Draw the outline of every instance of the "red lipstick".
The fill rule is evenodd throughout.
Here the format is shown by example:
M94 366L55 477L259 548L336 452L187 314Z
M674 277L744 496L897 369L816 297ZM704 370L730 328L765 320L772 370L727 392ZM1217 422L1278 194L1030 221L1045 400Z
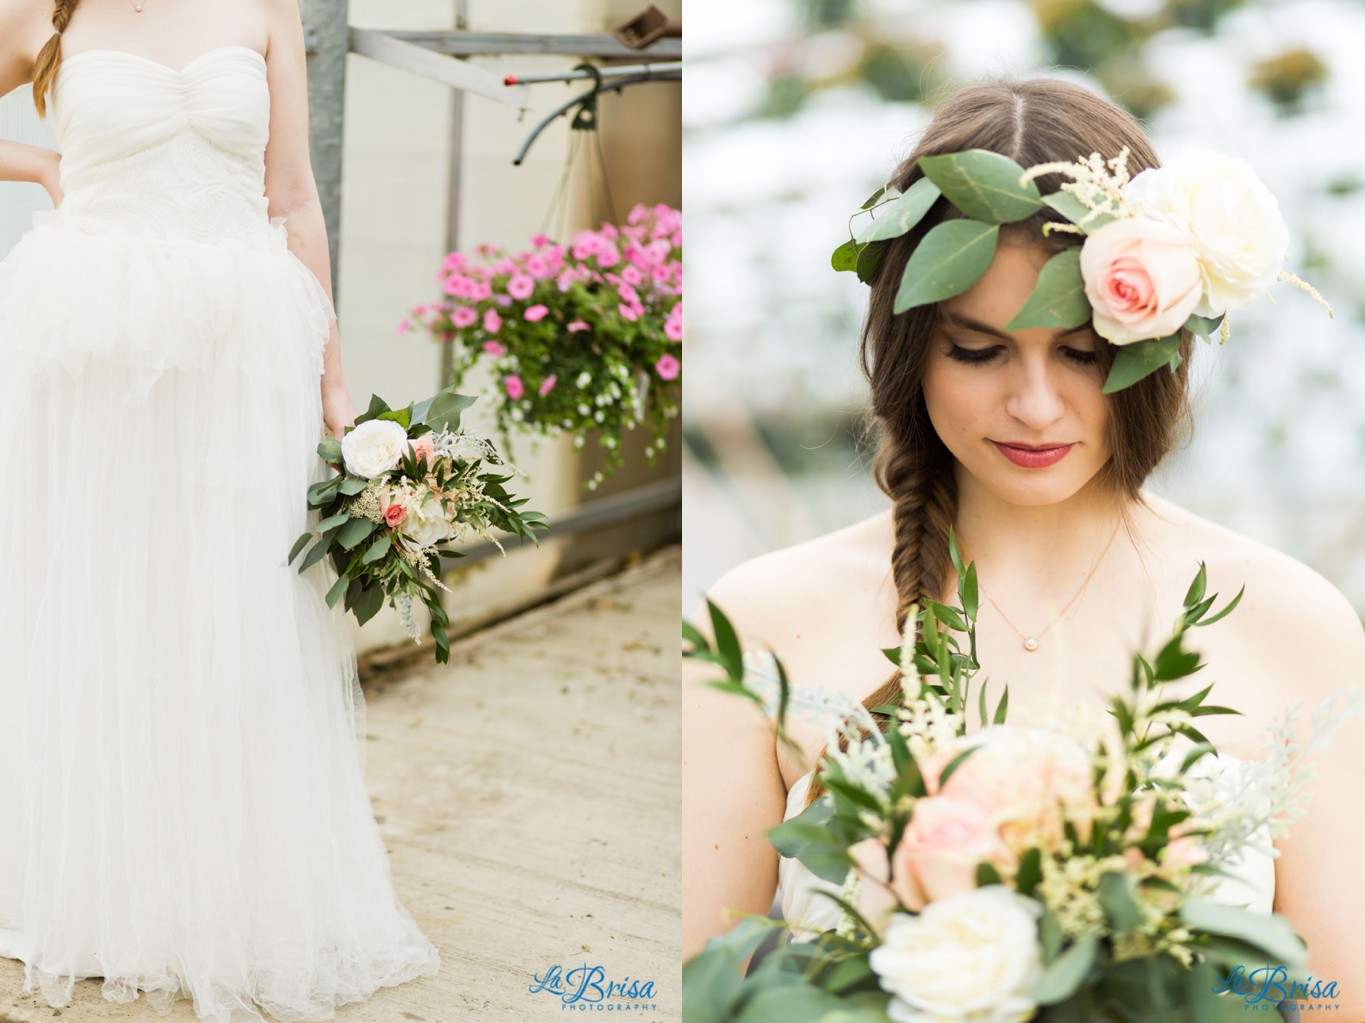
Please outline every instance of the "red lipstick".
M1018 466L1026 468L1045 468L1060 462L1075 445L1071 444L1037 447L1006 444L992 441L1002 455Z

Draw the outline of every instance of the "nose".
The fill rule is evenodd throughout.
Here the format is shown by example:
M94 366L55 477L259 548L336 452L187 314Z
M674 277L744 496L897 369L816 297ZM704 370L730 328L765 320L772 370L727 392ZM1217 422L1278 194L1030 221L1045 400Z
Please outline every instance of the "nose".
M1006 400L1006 412L1029 430L1043 431L1061 418L1066 410L1055 368L1048 364L1048 360L1025 357L1016 361L1011 377L1009 393Z

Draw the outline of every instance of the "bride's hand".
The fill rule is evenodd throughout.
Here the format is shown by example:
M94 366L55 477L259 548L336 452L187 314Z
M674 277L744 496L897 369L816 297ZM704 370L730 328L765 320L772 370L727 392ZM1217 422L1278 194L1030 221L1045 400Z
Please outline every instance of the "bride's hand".
M323 418L329 433L335 439L339 441L343 438L346 428L355 424L356 411L348 393L343 386L323 390L322 397Z
M48 193L52 201L54 209L60 207L64 197L64 193L60 186L60 172L61 154L54 150L50 152L50 157L46 157L38 183L42 185Z

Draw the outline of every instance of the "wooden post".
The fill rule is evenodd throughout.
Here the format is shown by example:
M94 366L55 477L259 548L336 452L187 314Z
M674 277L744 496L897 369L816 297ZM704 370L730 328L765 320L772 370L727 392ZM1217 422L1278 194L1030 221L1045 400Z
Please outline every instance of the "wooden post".
M309 142L312 163L328 233L334 297L339 309L341 297L336 293L339 269L340 210L345 77L349 38L347 0L300 0L308 54L309 104Z

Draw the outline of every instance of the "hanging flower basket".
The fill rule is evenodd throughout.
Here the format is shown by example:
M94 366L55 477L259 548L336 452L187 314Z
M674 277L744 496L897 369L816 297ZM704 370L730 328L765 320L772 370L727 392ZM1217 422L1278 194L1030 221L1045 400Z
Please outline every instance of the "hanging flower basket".
M669 420L677 415L681 383L682 295L682 233L680 212L665 205L634 207L624 225L577 232L562 246L540 235L531 240L532 249L510 256L490 245L479 245L472 253L450 252L437 276L445 297L439 302L417 307L400 325L400 332L418 329L453 347L451 386L458 385L477 364L489 365L499 386L488 396L505 442L513 432L551 436L568 431L580 448L592 432L605 451L605 470L586 483L591 490L622 464L620 449L623 432L643 423L653 434L645 453L651 464L664 446Z

